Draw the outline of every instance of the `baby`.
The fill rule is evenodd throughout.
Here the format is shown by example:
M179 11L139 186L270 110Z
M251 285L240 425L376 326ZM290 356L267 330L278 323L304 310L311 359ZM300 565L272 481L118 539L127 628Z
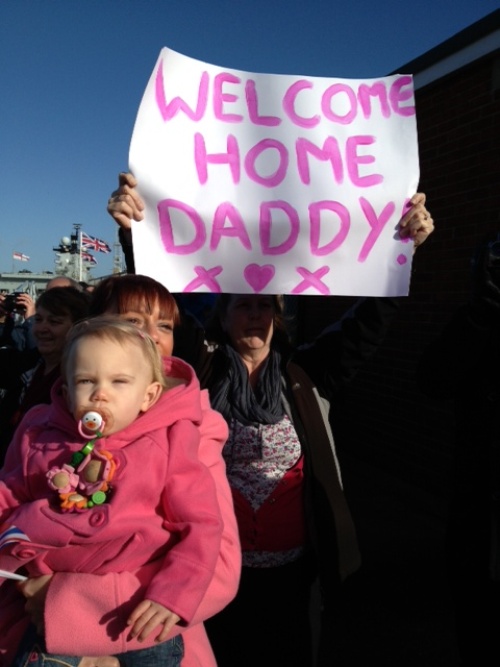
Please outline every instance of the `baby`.
M123 665L144 665L157 658L164 667L181 664L183 642L179 634L167 640L175 624L190 622L209 584L220 547L222 527L211 475L197 458L201 412L199 384L190 366L172 357L167 378L164 374L154 340L127 322L98 318L79 324L71 330L62 361L62 380L54 386L51 405L36 406L27 414L16 433L0 476L0 518L6 535L17 534L19 539L5 539L0 552L0 568L12 572L21 569L29 576L66 572L102 574L127 571L144 571L143 600L118 600L114 625L116 632L116 655ZM10 664L23 636L17 659L29 656L31 667L53 656L57 649L57 637L44 638L27 629L29 620L23 610L23 598L10 580L0 585L0 664ZM79 646L77 656L57 656L58 661L77 666L81 656L90 654L87 647ZM105 619L84 617L90 632ZM86 602L75 599L75 614ZM227 429L220 418L221 438Z

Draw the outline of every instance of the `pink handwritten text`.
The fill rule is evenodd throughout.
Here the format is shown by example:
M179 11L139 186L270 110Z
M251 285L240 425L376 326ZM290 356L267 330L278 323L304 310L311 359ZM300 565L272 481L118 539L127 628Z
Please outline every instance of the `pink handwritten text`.
M260 254L264 256L284 255L292 250L298 241L302 225L308 225L309 249L312 256L329 256L344 244L351 228L351 211L339 201L320 201L309 204L307 212L299 212L289 203L277 200L261 202L258 213L258 241ZM246 222L236 207L231 202L223 202L216 209L210 221L204 219L192 206L175 199L164 199L157 206L161 238L166 252L179 255L190 255L207 247L211 252L215 252L224 238L251 252L255 251L256 240L252 245L252 221ZM395 202L388 202L378 215L368 199L360 198L358 204L368 226L367 235L359 251L358 262L365 261L383 230L395 212ZM175 233L180 218L183 238L191 232L189 241L180 242ZM273 229L279 230L280 243L272 244Z
M269 116L260 114L257 82L250 78L245 81L231 72L220 72L211 79L206 71L201 73L198 86L197 99L194 107L177 95L167 102L163 72L163 61L161 61L156 74L155 83L156 102L164 122L170 122L181 112L196 123L205 116L211 98L213 114L218 121L230 124L248 122L256 125L277 126L287 119L297 126L303 128L312 128L320 124L322 117L333 124L349 125L361 116L366 119L371 118L376 105L383 118L389 118L392 114L403 116L415 115L411 77L403 75L391 81L380 80L370 84L326 83L321 80L302 79L294 82L286 89L279 104L280 115ZM303 102L316 103L318 107L313 115L305 116L298 111ZM238 114L230 108L243 99L246 113L241 113L242 104L238 105Z

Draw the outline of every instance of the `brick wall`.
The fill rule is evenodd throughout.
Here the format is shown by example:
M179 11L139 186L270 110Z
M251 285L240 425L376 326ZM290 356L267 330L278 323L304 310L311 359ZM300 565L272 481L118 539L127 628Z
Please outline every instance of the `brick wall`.
M470 257L477 244L488 234L500 230L500 56L491 56L453 73L416 93L421 169L420 189L428 195L428 206L436 223L436 231L417 255L410 296L406 298L385 344L360 374L351 389L345 409L350 418L349 434L340 444L345 456L361 456L379 466L384 466L404 478L446 493L453 437L453 421L449 404L433 403L420 393L415 382L415 372L420 355L428 342L437 335L458 305L467 300L470 286ZM346 298L326 299L312 297L302 300L299 307L300 335L309 339L352 302Z

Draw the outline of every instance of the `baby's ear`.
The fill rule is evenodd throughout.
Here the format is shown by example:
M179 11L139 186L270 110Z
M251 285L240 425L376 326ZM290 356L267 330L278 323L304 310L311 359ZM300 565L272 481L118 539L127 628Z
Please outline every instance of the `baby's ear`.
M145 412L151 408L157 401L161 395L163 390L162 385L158 382L153 382L147 387L146 391L141 408L141 412Z

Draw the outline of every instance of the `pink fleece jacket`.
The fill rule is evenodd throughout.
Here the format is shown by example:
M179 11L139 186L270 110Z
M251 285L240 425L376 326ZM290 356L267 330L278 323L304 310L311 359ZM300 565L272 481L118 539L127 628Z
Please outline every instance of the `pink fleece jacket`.
M32 542L12 546L0 554L0 566L11 570L23 564L32 576L55 571L48 590L45 608L47 650L54 653L108 655L144 647L154 642L129 640L125 620L138 601L146 597L158 601L179 614L189 628L183 631L186 649L185 666L215 664L200 620L218 611L234 596L239 572L239 547L229 493L219 476L215 479L218 500L223 499L225 536L220 547L221 521L213 493L214 469L225 474L220 456L227 429L221 417L209 408L206 393L200 395L198 383L191 368L179 360L166 360L168 374L183 378L185 384L168 391L154 407L121 432L97 442L102 448L111 452L118 463L111 502L79 514L63 514L54 508L54 493L46 485L45 474L49 467L67 462L71 452L82 447L73 420L65 408L58 384L54 389L52 406L38 406L26 416L16 435L0 477L0 510L2 521L12 522L28 534ZM21 597L8 581L0 587L0 647L6 664L26 624ZM212 476L199 461L204 458L211 468ZM213 578L222 568L226 579Z

